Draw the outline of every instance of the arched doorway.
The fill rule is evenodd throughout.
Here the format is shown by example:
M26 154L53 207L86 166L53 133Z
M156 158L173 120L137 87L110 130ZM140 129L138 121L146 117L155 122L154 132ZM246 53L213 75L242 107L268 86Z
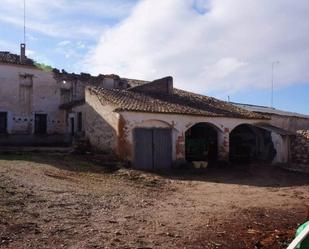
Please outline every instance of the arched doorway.
M271 162L276 154L272 140L270 132L264 129L247 124L241 124L232 130L230 134L230 161L238 163L240 162L249 163L247 162L258 161Z
M199 123L196 124L186 131L185 136L185 144L186 160L190 162L195 161L202 161L213 162L217 160L218 156L218 133L217 129L212 124L206 123Z

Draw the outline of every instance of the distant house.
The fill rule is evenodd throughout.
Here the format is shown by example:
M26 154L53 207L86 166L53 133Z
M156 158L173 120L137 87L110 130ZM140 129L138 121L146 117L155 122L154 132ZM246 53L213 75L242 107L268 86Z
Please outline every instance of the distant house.
M290 161L290 141L298 129L309 129L309 116L290 114L272 109L230 103L206 96L189 92L174 88L173 77L168 77L150 82L123 78L113 74L93 76L83 73L79 74L69 73L38 64L25 56L25 48L22 44L20 56L0 51L0 146L30 146L71 145L72 141L81 138L88 140L93 150L101 152L117 154L122 160L131 162L134 167L141 169L164 169L187 162L213 162L220 161L245 162L256 161L285 163Z
M300 114L298 113L285 111L270 107L264 106L255 105L247 104L235 103L231 102L231 104L233 104L241 108L257 113L269 115L271 119L270 123L275 126L281 127L281 128L292 132L296 132L298 130L304 130L308 129L308 123L309 115Z

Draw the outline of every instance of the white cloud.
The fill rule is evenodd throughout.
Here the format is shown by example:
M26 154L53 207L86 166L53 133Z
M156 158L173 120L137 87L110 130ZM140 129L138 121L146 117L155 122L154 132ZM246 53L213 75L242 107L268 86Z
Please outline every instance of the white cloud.
M14 52L16 51L16 47L15 44L13 44L4 40L1 40L0 38L0 51L9 51Z
M62 46L61 47L69 45L69 44L72 42L68 40L64 40L59 42L58 41L58 46Z
M174 76L176 86L187 89L200 92L220 91L231 92L246 88L269 88L271 73L271 62L280 59L280 64L275 68L277 86L289 85L302 82L309 83L309 31L309 5L307 0L207 0L143 0L134 9L131 15L118 25L104 31L97 45L88 55L86 59L87 69L95 73L117 73L124 76L151 80L166 75Z
M31 58L31 57L35 56L36 52L34 50L26 49L26 55Z
M62 0L54 0L50 1L40 0L26 0L26 21L27 29L41 33L46 35L55 37L78 38L85 38L89 37L93 38L97 37L100 33L107 25L97 20L105 19L110 20L122 18L128 14L133 5L133 1L117 0L91 0L87 1L79 0L72 1ZM0 22L11 24L17 26L23 26L23 0L1 0L0 11Z

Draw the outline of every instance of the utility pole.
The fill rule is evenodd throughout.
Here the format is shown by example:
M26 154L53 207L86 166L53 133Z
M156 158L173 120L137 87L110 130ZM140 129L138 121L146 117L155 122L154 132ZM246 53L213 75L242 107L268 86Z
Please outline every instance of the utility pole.
M272 67L271 82L271 106L273 109L274 105L274 71L275 65L280 63L279 61L275 61L273 62L272 63Z

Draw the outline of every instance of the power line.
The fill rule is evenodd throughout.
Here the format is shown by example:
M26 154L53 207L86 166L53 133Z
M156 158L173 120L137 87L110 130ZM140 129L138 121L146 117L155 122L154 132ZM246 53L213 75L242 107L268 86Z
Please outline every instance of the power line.
M274 105L274 69L275 65L280 63L279 61L275 61L273 62L272 63L272 67L271 82L271 106L273 109Z
M24 0L24 44L26 44L26 0Z

